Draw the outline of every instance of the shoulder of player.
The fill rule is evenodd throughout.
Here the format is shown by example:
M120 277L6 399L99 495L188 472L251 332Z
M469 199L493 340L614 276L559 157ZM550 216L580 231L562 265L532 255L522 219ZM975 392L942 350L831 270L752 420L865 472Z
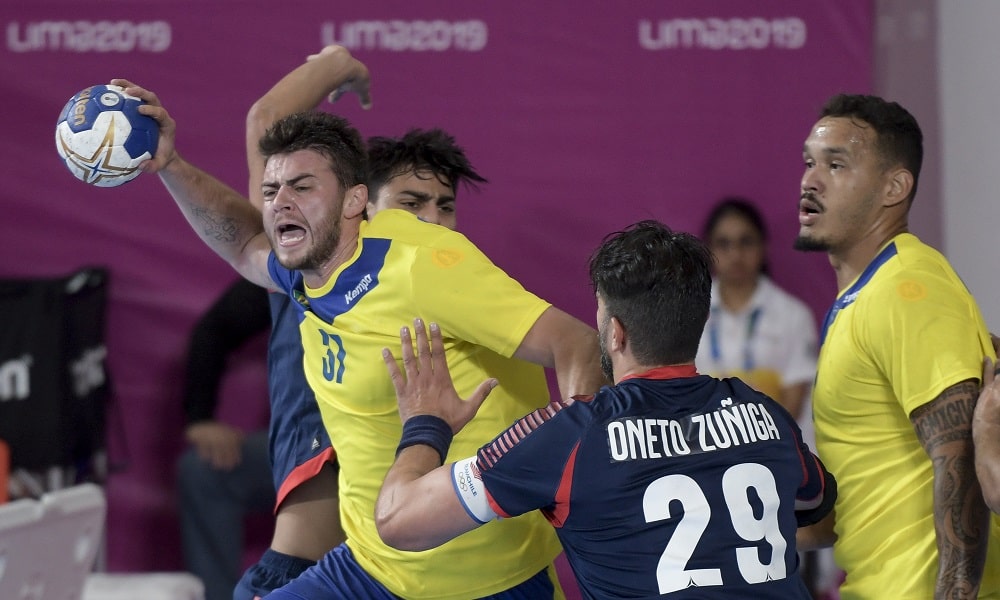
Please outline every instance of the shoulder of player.
M391 241L419 247L436 248L461 247L471 245L470 241L462 234L442 226L424 222L409 212L398 209L387 209L381 211L370 220L365 231L365 237L373 237L390 239Z
M946 257L935 248L923 242L913 234L903 233L895 237L892 241L896 249L896 253L892 260L886 263L886 278L891 279L909 278L933 280L957 280L957 276L952 266Z
M884 268L880 269L865 287L857 300L875 304L880 309L885 309L884 303L900 300L915 302L931 298L936 302L949 303L954 300L964 304L969 294L964 284L947 260L933 248L921 244L922 249L904 249L899 252L896 260L886 264Z

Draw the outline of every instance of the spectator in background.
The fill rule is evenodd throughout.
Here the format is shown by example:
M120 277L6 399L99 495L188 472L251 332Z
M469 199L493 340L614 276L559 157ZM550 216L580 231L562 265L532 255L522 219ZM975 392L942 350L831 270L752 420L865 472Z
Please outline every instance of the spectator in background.
M268 434L265 430L248 433L219 419L217 414L220 384L230 355L254 337L268 330L270 322L266 291L240 277L225 291L195 325L189 343L183 397L186 420L185 436L190 447L178 461L178 483L182 546L185 568L203 581L206 591L205 600L231 600L234 586L240 577L244 550L244 518L250 514L270 514L275 498L268 455Z

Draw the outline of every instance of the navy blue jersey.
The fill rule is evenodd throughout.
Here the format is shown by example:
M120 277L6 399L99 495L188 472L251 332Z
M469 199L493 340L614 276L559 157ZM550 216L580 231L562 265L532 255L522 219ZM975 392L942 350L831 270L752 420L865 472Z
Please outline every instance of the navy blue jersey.
M270 452L274 482L277 493L276 510L291 490L317 474L326 462L335 462L336 455L323 423L314 394L306 380L303 364L303 353L299 329L301 315L295 308L290 297L283 293L269 293L272 327L268 347L268 367L271 417L269 434Z
M691 367L667 367L601 389L591 400L554 403L525 417L478 452L476 464L493 511L502 518L540 509L555 527L584 594L589 598L810 598L799 576L794 534L799 524L795 510L816 510L822 503L828 474L803 442L793 418L777 403L738 380L697 375Z

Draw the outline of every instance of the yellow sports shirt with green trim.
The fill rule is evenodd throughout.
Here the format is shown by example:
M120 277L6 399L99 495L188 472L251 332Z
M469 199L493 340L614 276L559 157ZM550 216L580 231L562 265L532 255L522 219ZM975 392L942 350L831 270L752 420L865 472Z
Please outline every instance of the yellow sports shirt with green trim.
M455 437L447 460L465 459L524 414L549 403L549 391L542 368L511 357L537 319L550 306L505 274L460 233L420 221L405 210L384 210L363 225L355 254L319 289L306 288L299 273L282 268L272 254L269 266L272 278L297 301L303 317L300 325L306 376L315 393L340 464L340 510L347 543L360 565L395 594L414 599L468 599L496 593L522 582L550 565L561 548L551 527L538 512L491 523L426 552L401 552L385 546L374 525L374 504L385 475L393 461L402 430L395 394L380 352L388 347L398 359L400 327L412 325L415 316L441 325L448 365L459 395L466 397L489 376L500 382L472 422Z

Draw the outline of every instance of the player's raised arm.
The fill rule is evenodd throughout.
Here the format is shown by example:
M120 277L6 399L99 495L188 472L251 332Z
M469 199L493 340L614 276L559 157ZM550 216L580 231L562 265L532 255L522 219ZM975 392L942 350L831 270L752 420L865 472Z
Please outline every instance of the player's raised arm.
M602 373L601 369L598 336L595 330L565 312L551 306L541 315L528 332L515 353L517 358L555 369L561 397L566 398L578 395L591 395L610 382Z
M143 164L142 169L147 172L156 172L194 230L207 245L235 268L243 277L267 288L273 284L267 269L267 258L270 251L270 245L265 235L260 211L256 209L240 194L219 180L184 160L177 152L175 146L176 124L154 93L123 79L113 79L111 83L125 88L127 93L141 98L147 102L139 110L155 119L161 128L155 157Z
M251 201L259 210L262 206L261 185L265 162L259 151L259 141L269 127L281 118L294 113L314 109L327 97L332 103L348 92L356 93L362 106L366 109L371 105L369 89L370 77L367 67L352 56L346 48L338 45L328 45L316 54L309 56L305 62L282 78L263 96L252 105L247 115L246 132L246 145L249 175L249 193Z
M452 465L443 465L453 435L472 419L497 382L493 378L483 382L467 400L461 399L456 392L448 370L440 329L432 322L430 332L430 344L422 320L414 320L416 355L408 328L403 328L400 335L401 342L402 372L388 349L383 351L383 357L397 395L400 417L404 424L396 460L386 475L375 508L376 527L384 542L397 549L418 551L435 547L483 524L470 516L454 491Z

